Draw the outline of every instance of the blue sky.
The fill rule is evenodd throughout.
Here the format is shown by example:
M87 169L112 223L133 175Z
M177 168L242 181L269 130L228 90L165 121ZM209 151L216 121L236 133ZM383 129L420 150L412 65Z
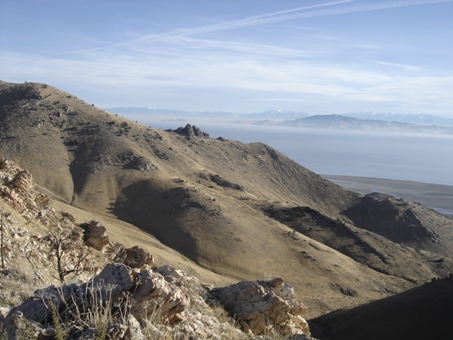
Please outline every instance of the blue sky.
M315 114L325 114L367 111L407 113L426 113L453 117L453 0L364 0L314 1L307 0L191 1L130 1L0 0L0 80L12 82L35 81L56 86L100 107L129 106L150 106L155 108L194 111L228 111L242 113L260 112L269 109L295 110Z

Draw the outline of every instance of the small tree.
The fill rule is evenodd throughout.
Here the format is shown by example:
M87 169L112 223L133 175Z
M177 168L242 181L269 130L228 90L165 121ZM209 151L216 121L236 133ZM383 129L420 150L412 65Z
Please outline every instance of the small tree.
M83 243L82 238L82 234L72 227L63 228L58 225L52 227L43 239L48 244L47 254L49 259L53 259L56 264L56 270L58 275L52 275L62 283L64 283L66 276L70 274L79 275L88 268L89 262L89 257L90 253L87 248Z

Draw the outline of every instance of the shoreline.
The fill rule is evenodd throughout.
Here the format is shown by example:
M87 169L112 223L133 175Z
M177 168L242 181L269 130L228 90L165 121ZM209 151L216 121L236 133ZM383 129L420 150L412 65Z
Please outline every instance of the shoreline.
M385 179L377 178L349 176L337 175L320 175L323 177L346 189L365 195L374 192L378 192L387 194L410 201L420 203L426 207L447 215L453 215L453 186L410 181Z

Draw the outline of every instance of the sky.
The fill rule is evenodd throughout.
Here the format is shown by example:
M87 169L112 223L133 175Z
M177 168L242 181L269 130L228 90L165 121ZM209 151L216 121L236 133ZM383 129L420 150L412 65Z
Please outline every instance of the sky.
M55 86L102 108L122 106L148 106L153 108L192 111L221 111L241 113L254 113L272 109L303 111L310 114L336 114L367 111L403 113L424 113L453 118L453 0L341 0L337 1L289 0L272 1L268 0L178 0L155 1L79 0L0 0L0 80L11 82L40 82Z

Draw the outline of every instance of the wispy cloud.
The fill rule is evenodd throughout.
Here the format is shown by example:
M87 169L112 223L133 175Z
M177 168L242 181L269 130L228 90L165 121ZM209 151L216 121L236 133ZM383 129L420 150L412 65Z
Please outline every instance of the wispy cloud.
M213 62L209 57L183 60L183 64L170 58L155 64L150 60L144 63L141 59L118 56L111 58L97 58L81 61L54 59L50 60L15 54L1 56L6 71L17 76L23 75L23 80L47 79L53 84L57 84L62 80L80 84L86 87L109 89L117 87L145 88L149 91L171 87L182 88L212 88L257 91L264 93L283 93L299 95L302 99L309 95L315 95L342 100L351 100L363 102L400 102L423 103L429 101L453 105L453 99L449 90L453 87L453 77L436 77L417 74L411 75L398 75L375 72L355 66L341 66L334 64L296 63L272 64L249 60L233 59ZM22 67L26 64L27 68Z
M341 34L333 30L306 29L301 22L288 21L311 17L335 15L453 1L449 0L412 0L380 1L344 0L327 2L313 6L301 7L252 16L211 25L203 25L172 30L161 34L148 34L118 43L108 43L98 48L77 49L63 55L44 56L38 52L23 54L0 50L0 56L3 79L11 81L43 81L72 91L71 87L81 88L90 96L99 96L115 100L122 96L124 102L141 105L134 102L135 94L141 93L147 105L151 105L165 95L172 97L171 102L187 93L193 94L192 102L204 102L206 91L217 91L219 100L229 105L235 100L224 100L224 92L235 92L236 97L247 97L249 101L268 103L278 101L304 105L312 102L312 107L333 107L339 103L354 105L406 105L416 111L431 107L431 111L437 109L447 114L453 105L451 69L433 76L429 67L424 68L406 63L407 58L398 56L395 52L386 55L381 41L370 40L359 34ZM235 39L225 40L223 34L203 34L281 22L289 23L277 26L278 32L272 38L259 39L254 36L235 34ZM280 39L283 30L295 25L300 28L289 40ZM86 41L88 47L99 45L99 40ZM423 65L420 59L410 59ZM76 43L84 43L84 39L78 39ZM268 30L272 32L275 27L270 25Z
M374 60L371 62L378 64L391 67L400 68L409 71L421 71L422 69L421 67L417 66L409 65L405 64L401 64L389 62Z
M453 0L394 0L388 1L366 2L351 0L342 0L310 6L301 7L248 17L243 19L235 20L217 24L204 26L196 28L190 28L178 30L168 33L157 35L150 35L134 40L130 43L154 40L159 40L175 36L185 36L196 35L215 31L230 30L246 27L294 20L304 18L344 14L388 9L400 7L405 7L446 2L452 2Z
M300 7L247 17L242 19L228 21L216 24L197 27L191 27L158 34L149 34L130 40L89 49L85 49L66 52L64 54L89 52L121 47L125 47L131 45L162 41L182 37L198 35L213 32L229 30L233 30L241 28L280 22L284 22L299 19L324 16L338 15L352 13L382 10L401 7L405 7L448 2L452 2L453 0L396 0L386 1L366 2L351 0L339 0L341 1L328 2L316 5Z

